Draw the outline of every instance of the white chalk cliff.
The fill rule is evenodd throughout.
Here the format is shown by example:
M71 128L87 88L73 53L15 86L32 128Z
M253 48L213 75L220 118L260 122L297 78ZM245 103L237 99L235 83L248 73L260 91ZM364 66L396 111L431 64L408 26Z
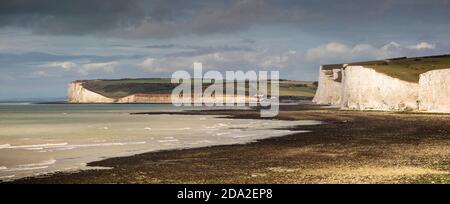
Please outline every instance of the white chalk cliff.
M69 84L68 89L68 102L71 103L172 103L172 97L171 93L165 94L150 94L142 93L134 94L121 98L116 99L107 97L100 94L92 91L88 89L83 86L83 81L74 81ZM231 101L235 103L243 103L254 102L258 99L252 97L246 96L229 96L225 95L223 96L214 96L206 97L198 96L203 103L211 103L220 102ZM189 99L183 99L194 101L194 97ZM180 102L183 100L182 98Z
M440 112L450 113L450 69L440 69L427 72L420 75L420 79L418 83L408 82L377 72L373 69L362 66L350 66L344 65L340 68L334 67L329 67L325 68L322 66L320 70L319 84L313 103L337 106L342 109L365 110L400 111L409 110L413 111Z
M419 86L420 84L419 96L420 110L424 111L437 112L443 112L450 113L450 69L443 69L441 70L436 70L430 71L420 75Z
M83 86L83 82L76 81L70 83L68 89L68 102L71 103L171 103L170 94L135 94L121 98L117 99L109 98L98 93L96 93L88 89Z
M341 89L341 82L337 81L338 77L334 74L339 71L341 70L339 69L335 69L333 74L333 71L334 70L324 70L322 66L321 65L320 71L321 69L319 76L319 82L313 102L320 104L327 104L331 105L338 106L340 105L341 95L340 91L336 91Z
M73 82L69 84L68 91L68 102L71 103L111 103L115 102L115 100L111 98L106 97L97 93L91 91L83 87L83 82Z

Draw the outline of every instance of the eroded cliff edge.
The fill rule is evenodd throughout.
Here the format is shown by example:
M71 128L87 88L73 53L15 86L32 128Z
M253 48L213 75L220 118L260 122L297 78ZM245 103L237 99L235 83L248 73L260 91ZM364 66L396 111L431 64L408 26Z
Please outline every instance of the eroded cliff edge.
M68 89L68 102L71 103L111 103L115 102L115 100L111 98L106 97L102 95L89 90L84 87L83 84L85 82L79 81L74 81L69 84Z
M313 101L318 104L323 104L337 106L342 109L363 110L400 111L410 110L411 111L418 111L450 113L450 67L446 64L450 58L449 56L437 56L439 57L413 58L409 61L405 60L410 58L396 59L396 65L389 60L337 65L325 65L320 68L319 86ZM442 62L436 66L427 62Z
M134 94L118 98L108 97L101 94L88 89L84 86L85 81L73 81L68 86L68 102L71 103L171 103L171 98L169 93L161 94Z

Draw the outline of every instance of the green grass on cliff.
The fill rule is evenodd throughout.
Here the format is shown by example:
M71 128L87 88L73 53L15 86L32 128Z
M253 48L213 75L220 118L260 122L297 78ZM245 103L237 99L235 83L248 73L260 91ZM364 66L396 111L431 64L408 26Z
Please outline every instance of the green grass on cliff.
M162 78L151 78L147 79L143 78L144 79L128 79L106 80L101 79L99 80L88 80L82 81L85 88L89 90L107 97L116 99L135 94L169 94L179 84L174 84L170 83L170 79ZM280 83L280 97L313 97L317 86L312 82L303 81L281 80ZM205 88L211 85L206 83L202 85ZM248 93L248 88L246 88L246 93ZM270 85L268 89L270 90Z
M169 79L122 79L120 80L89 80L83 81L83 86L89 90L107 97L116 99L139 93L152 93L157 94L170 93L172 89L177 85L171 84Z
M407 57L391 59L372 61L361 62L349 63L349 65L358 65L373 69L378 72L401 80L416 83L419 81L420 75L429 71L441 69L450 69L450 55L440 55L438 56L429 56L423 57L405 58ZM342 68L343 64L331 64L327 65L323 65L321 69L329 70Z
M371 68L380 73L386 74L386 75L406 81L411 82L417 83L419 80L420 74L425 73L429 71L440 69L450 69L450 55L443 55L439 56L422 57L410 58L400 58L388 60L368 62L354 63L349 64L352 65L362 65Z

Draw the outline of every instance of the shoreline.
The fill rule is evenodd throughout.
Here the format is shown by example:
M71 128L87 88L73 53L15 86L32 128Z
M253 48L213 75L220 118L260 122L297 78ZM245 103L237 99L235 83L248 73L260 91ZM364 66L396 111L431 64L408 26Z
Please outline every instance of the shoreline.
M165 150L145 153L124 157L116 157L89 163L86 166L103 167L112 167L112 169L100 170L83 170L76 172L60 172L48 175L18 179L7 183L373 183L428 183L438 178L444 183L450 183L450 164L447 158L450 158L450 115L388 113L384 112L342 111L331 109L321 109L316 106L282 106L280 114L274 120L317 120L325 123L314 126L298 126L286 129L312 131L307 133L295 133L284 136L267 138L244 144L221 145L186 149ZM138 114L227 115L227 118L254 119L261 119L257 110L210 110L204 111L133 113ZM394 132L401 128L414 129L404 135ZM422 154L416 155L411 152L418 149L427 150ZM391 152L400 152L400 158L392 157ZM424 139L421 132L430 133ZM377 128L381 130L378 135L374 132ZM429 158L417 161L417 157ZM432 166L427 162L433 160ZM433 157L427 157L431 152ZM443 151L435 151L436 148Z
M241 124L246 124L247 119L237 120L242 122L237 122L229 116L218 113L216 114L204 114L196 116L198 118L204 118L219 119L224 122L229 121L231 126L243 126L235 129L248 129L250 132L244 133L240 138L240 134L228 134L233 138L237 138L236 140L211 138L210 142L208 137L204 137L205 140L193 139L195 140L199 140L200 145L188 143L184 145L175 145L163 147L156 147L142 148L138 151L130 149L126 151L119 152L115 154L101 155L102 154L101 150L97 151L99 156L94 159L90 158L78 163L84 165L78 165L72 168L62 168L55 167L51 170L42 173L40 172L32 172L24 175L21 171L19 176L13 171L14 167L5 168L16 174L12 176L5 176L0 178L0 183L4 183L13 182L17 180L32 178L38 178L60 173L68 173L68 174L99 168L108 168L110 167L95 166L91 166L88 164L111 158L123 157L127 157L146 153L164 151L169 151L207 147L251 143L261 139L276 137L281 137L298 132L286 131L292 126L300 126L321 124L319 121L313 121L295 122L287 123L279 121L273 123L269 121L265 122L257 118L249 120L259 120L261 121L256 123L263 123L264 125L257 127L253 127L253 125L246 126ZM124 113L127 115L143 115L168 117L164 122L170 124L172 120L177 120L177 118L183 118L184 121L189 121L191 117L187 115L192 115L196 112L205 110L197 110L193 109L191 113L186 114L180 111L184 110L169 110L162 112L143 113L139 112L135 113L130 113L133 111L144 111L144 109L140 110L130 110ZM142 142L146 138L141 138L137 143L149 143L158 144L159 140L153 140L153 136L151 140ZM34 166L43 160L42 159L33 163L22 163L21 166ZM51 144L49 145L66 145L71 142L65 141L60 141L65 143ZM195 124L189 123L193 126L183 125L195 129ZM64 163L64 159L59 158L58 163ZM75 155L68 158L84 158ZM228 133L231 133L235 128L228 129ZM48 169L40 166L35 169ZM124 145L128 143L135 143L122 141ZM261 132L259 129L268 130ZM210 109L215 110L221 111L221 109ZM148 134L143 137L150 137ZM245 109L239 109L239 111L243 111ZM70 144L76 146L82 146L78 144L78 145ZM249 134L252 136L243 136ZM239 139L241 138L248 138L249 139ZM212 133L208 135L212 137ZM127 137L126 133L125 135L120 135ZM82 144L88 146L90 144ZM178 137L178 134L173 135ZM16 147L13 144L12 147Z

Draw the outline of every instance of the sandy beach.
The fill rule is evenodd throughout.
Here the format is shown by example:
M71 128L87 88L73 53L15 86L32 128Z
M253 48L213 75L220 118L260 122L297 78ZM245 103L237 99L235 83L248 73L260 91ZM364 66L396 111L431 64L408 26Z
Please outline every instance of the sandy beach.
M253 183L450 183L450 115L401 112L397 113L379 112L343 111L305 105L293 106L281 106L281 112L274 120L316 120L326 122L321 125L294 127L290 130L307 130L311 132L260 140L254 143L152 152L125 157L113 158L90 163L89 166L112 167L111 169L87 170L69 173L61 173L15 180L14 183ZM242 111L230 110L225 111L215 110L213 111L189 111L180 114L213 115L227 115L232 118L259 119L259 112L255 110ZM141 114L172 114L166 112L140 113Z

